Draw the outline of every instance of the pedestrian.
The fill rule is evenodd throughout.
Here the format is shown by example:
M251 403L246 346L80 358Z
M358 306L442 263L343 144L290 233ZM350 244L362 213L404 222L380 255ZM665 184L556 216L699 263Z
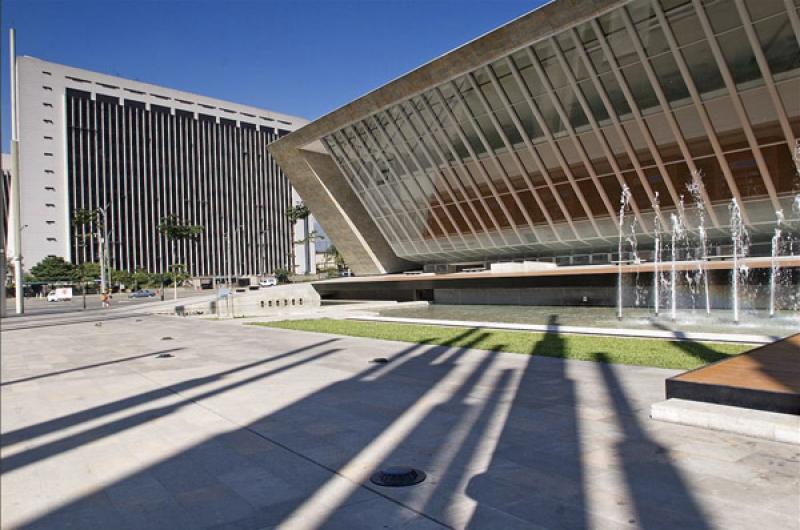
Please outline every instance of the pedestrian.
M107 292L103 292L101 296L102 307L105 308L109 308L110 306L109 300L110 298L109 294Z

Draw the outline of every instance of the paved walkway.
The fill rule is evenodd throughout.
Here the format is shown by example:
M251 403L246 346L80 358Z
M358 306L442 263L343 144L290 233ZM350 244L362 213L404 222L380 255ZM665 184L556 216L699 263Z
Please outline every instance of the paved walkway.
M800 455L798 447L648 420L650 403L663 399L664 379L675 371L362 339L153 316L134 317L14 330L2 332L2 528L103 529L261 528L406 529L470 528L496 530L556 528L737 529L798 528ZM371 485L367 478L378 466L406 463L426 470L429 479L414 488L390 489ZM561 346L555 333L546 339L548 348ZM376 356L390 359L388 364L370 363ZM466 330L477 339L481 330Z

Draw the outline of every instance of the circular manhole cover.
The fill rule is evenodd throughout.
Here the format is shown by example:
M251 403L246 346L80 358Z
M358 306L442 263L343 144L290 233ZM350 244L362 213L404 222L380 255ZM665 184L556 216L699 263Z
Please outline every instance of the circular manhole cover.
M426 474L421 470L405 466L391 466L374 473L371 478L371 482L377 485L391 487L401 487L414 485L420 483L425 480Z

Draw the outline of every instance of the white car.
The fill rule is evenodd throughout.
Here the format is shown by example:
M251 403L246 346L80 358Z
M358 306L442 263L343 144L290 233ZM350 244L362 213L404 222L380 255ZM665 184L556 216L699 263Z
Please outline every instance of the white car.
M264 279L259 282L259 286L262 287L268 287L275 286L278 284L277 279L276 277L269 277L265 279Z
M50 291L47 295L47 302L71 301L72 297L72 288L58 288Z

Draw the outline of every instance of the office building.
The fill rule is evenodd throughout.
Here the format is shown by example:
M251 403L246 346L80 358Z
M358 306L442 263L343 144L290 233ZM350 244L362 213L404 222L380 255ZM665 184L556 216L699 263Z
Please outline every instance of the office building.
M313 272L314 244L307 239L311 218L292 225L285 212L302 200L267 151L267 144L307 123L301 118L39 60L32 57L18 57L21 205L24 267L29 269L47 255L57 255L76 263L99 261L99 238L90 234L107 233L108 258L113 269L167 272L173 260L186 266L193 277L218 278L264 275L294 265L296 272ZM168 215L176 215L184 222L205 227L197 242L184 241L173 245L158 232L159 223ZM100 210L106 222L104 231L97 223L75 227L72 214L79 209Z

